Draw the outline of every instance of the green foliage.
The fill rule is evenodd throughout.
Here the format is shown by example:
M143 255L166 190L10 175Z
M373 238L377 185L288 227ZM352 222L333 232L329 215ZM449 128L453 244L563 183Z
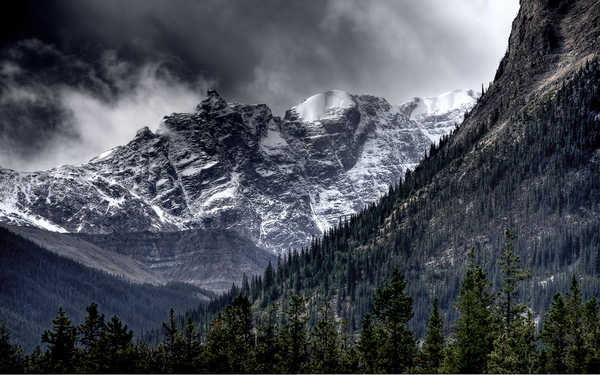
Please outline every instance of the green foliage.
M600 315L596 298L585 301L580 297L577 278L573 278L569 297L566 301L557 293L544 321L539 344L535 339L535 327L531 313L515 315L508 326L494 316L493 299L485 273L471 259L456 304L460 313L454 335L448 338L443 336L443 321L435 299L433 304L423 345L418 354L414 338L406 325L412 314L411 299L405 292L407 284L400 272L394 271L390 282L379 290L375 300L375 319L365 313L357 343L345 333L345 323L338 324L328 298L324 299L314 325L309 330L305 296L291 295L284 313L284 323L280 326L279 307L272 306L266 315L255 321L248 298L240 294L216 316L205 336L201 337L191 317L183 322L171 309L168 321L163 324L164 338L156 347L142 342L132 343L133 332L114 315L107 323L95 303L87 305L87 318L76 328L61 308L52 322L52 329L45 332L41 340L48 345L43 353L39 347L23 359L20 348L11 344L8 330L0 326L0 363L2 371L35 373L75 371L85 373L197 373L258 373L370 373L409 372L463 372L517 373L546 372L597 372L599 367Z
M443 372L474 373L481 373L486 372L488 357L493 348L494 334L497 328L493 318L492 310L493 298L489 289L489 281L481 267L471 262L468 267L466 274L460 289L456 304L459 314L455 336L455 340L452 344L450 350L446 352L448 358L445 362Z
M373 373L378 372L378 345L379 341L378 338L379 334L370 314L367 313L363 318L362 323L362 327L358 343L359 363L359 368L362 373Z
M442 363L444 354L445 339L443 335L443 323L439 311L437 298L435 298L433 304L432 312L427 326L427 330L424 343L419 358L419 370L423 373L437 373Z
M45 371L56 372L74 372L77 352L75 344L77 335L76 327L72 326L71 322L62 308L59 308L57 316L52 321L53 329L45 331L42 335L42 342L48 346L45 356L47 363Z
M280 369L293 373L305 371L308 357L307 322L306 300L301 296L293 294L290 296L289 307L286 318L286 323L282 326L280 338L281 355L280 359L282 368Z
M542 358L545 360L538 362L538 371L544 373L564 373L567 369L565 362L568 345L567 336L568 331L567 310L564 300L560 293L556 293L553 298L552 306L547 313L544 319L540 340L544 345Z
M498 261L500 270L503 275L502 282L502 289L500 293L500 305L504 321L503 323L505 327L510 327L512 322L518 314L523 313L525 309L523 305L516 304L515 300L518 294L518 283L528 278L530 274L520 268L520 256L514 251L513 244L515 237L508 227L505 232L505 247Z
M412 318L412 298L406 294L405 289L407 284L403 276L396 267L392 273L392 280L383 288L378 290L374 299L374 315L379 328L378 343L378 364L384 371L392 373L404 373L413 366L417 350L416 341L412 333L407 326L408 321Z
M322 305L318 321L312 330L310 342L311 362L311 372L316 373L335 373L340 366L341 360L341 356L340 352L341 344L337 327L335 323L329 302L326 300Z
M489 356L488 369L488 373L532 373L536 354L535 331L535 326L530 313L525 317L519 316L512 320L509 327L500 331L493 341L493 349Z

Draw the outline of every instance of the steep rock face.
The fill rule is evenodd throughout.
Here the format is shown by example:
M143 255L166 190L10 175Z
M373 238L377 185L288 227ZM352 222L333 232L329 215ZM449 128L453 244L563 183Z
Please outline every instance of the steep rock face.
M236 231L260 247L276 252L307 245L312 236L317 236L346 216L357 212L380 197L410 169L418 163L433 141L450 132L476 100L473 92L457 91L438 98L415 99L400 106L393 106L384 99L367 95L353 95L337 90L315 95L287 111L283 119L274 116L266 105L245 105L227 102L214 91L191 113L173 114L165 117L155 134L147 128L142 128L131 142L108 151L80 166L66 166L30 174L0 169L0 217L2 221L17 225L32 225L52 231L99 234L149 231L160 232L199 228Z
M274 264L277 258L270 252L257 247L245 238L233 231L223 230L187 230L174 232L153 232L94 234L65 234L61 235L80 239L112 252L135 260L158 277L167 280L188 283L218 293L227 291L233 283L241 286L244 274L249 277L262 272L270 262Z

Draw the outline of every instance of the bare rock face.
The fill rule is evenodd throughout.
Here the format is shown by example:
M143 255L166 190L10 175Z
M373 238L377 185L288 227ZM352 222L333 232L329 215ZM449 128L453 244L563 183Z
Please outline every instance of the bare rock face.
M348 215L356 213L385 193L391 184L398 182L407 170L416 166L431 144L450 132L462 121L463 114L475 104L476 98L472 91L455 91L436 98L416 98L400 106L393 106L384 99L367 95L354 95L335 90L315 95L287 111L284 118L274 117L267 105L246 105L226 102L216 91L209 91L207 98L198 105L195 113L182 113L166 116L155 133L147 128L140 129L131 142L108 151L80 166L65 166L41 172L21 173L10 170L0 170L0 221L15 225L34 226L57 232L101 234L150 231L161 232L191 229L233 230L257 246L278 253L303 246Z

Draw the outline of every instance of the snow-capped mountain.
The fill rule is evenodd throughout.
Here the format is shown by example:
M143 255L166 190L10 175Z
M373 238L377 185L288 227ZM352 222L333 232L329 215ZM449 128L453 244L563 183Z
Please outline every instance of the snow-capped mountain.
M227 102L213 90L194 112L174 114L165 117L156 132L144 127L128 144L114 148L79 166L64 166L45 171L25 173L0 168L0 220L12 224L34 226L61 232L101 233L151 231L170 231L195 228L234 230L260 247L277 252L306 245L312 236L318 235L345 216L356 212L379 197L410 168L418 163L431 144L452 130L477 100L473 91L454 91L436 98L416 98L399 106L393 106L384 99L367 95L353 95L337 89L315 95L287 111L283 118L275 117L266 105L246 105Z

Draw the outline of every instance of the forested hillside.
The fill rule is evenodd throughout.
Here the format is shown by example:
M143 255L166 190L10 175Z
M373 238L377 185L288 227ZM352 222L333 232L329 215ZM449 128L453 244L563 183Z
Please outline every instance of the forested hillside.
M117 314L141 335L146 330L155 329L168 313L172 306L180 311L193 308L213 294L187 284L172 284L162 287L158 287L147 284L137 284L82 265L69 259L58 256L11 232L4 228L0 228L0 324L4 323L13 333L14 338L29 352L38 341L43 331L60 306L77 322L81 321L85 313L85 306L92 301L101 304L108 315Z
M274 305L261 317L253 313L248 295L237 295L230 304L215 316L206 332L201 334L190 316L183 325L172 309L156 345L149 346L142 342L134 343L134 332L115 315L109 321L94 302L88 305L86 318L77 326L61 308L52 322L52 326L41 335L41 343L46 345L25 356L4 326L0 326L0 372L56 372L111 373L115 372L170 373L426 373L597 373L600 369L600 312L596 298L582 300L579 279L573 275L566 298L560 293L554 294L552 305L542 324L543 328L538 332L530 309L525 305L517 303L518 285L529 277L529 273L521 268L521 260L514 252L512 234L507 230L505 244L498 262L498 269L502 275L501 288L491 288L486 273L476 262L471 251L455 304L459 314L454 334L444 337L444 323L435 298L424 339L420 345L407 325L413 314L413 298L406 293L407 282L398 270L394 269L388 283L374 294L373 313L363 316L359 337L353 337L341 330L327 298L317 302L318 313L315 322L310 326L306 298L293 293L285 302L288 307L282 312Z
M432 300L436 296L447 322L454 322L458 313L451 303L458 293L459 280L464 273L468 250L473 249L494 284L499 286L499 278L494 266L500 254L506 228L511 227L516 236L515 248L532 275L522 286L521 301L532 307L535 320L540 320L555 291L567 289L571 273L579 276L584 297L600 295L600 235L600 175L598 171L600 160L600 3L596 1L552 1L531 0L523 2L514 23L508 50L499 67L494 81L459 128L430 151L422 163L378 202L313 242L310 247L291 253L267 271L261 279L256 278L241 286L258 308L265 308L294 293L305 295L310 300L329 299L336 315L349 321L349 331L358 329L363 315L372 310L373 291L390 279L392 267L398 267L411 282L407 291L415 300L415 314L411 324L419 338L423 336ZM309 304L312 321L316 316L316 304ZM216 306L231 300L226 298Z

